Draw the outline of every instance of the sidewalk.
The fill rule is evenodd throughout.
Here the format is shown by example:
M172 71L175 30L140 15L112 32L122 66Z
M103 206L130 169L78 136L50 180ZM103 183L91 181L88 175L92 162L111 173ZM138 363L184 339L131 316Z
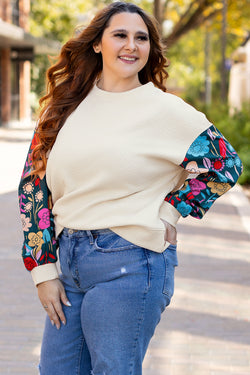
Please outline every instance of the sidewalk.
M238 186L216 202L202 221L191 218L180 220L178 227L178 248L179 266L176 271L176 283L175 294L171 305L164 313L151 342L144 364L144 375L250 375L250 234L250 205ZM20 255L22 236L18 214L16 186L28 147L29 131L26 136L7 132L0 134L0 159L8 161L9 169L0 164L1 179L0 184L0 203L2 211L0 222L0 370L1 375L36 375L45 313L39 302L29 274L24 268ZM7 173L9 184L3 185L3 174ZM6 153L9 149L11 155L7 158Z
M166 311L153 339L147 356L144 363L145 375L250 375L250 244L249 239L250 221L250 206L238 185L233 190L220 198L201 221L190 218L181 221L178 227L179 236L178 247L179 266L176 272L176 285L174 298L171 307ZM239 214L239 210L243 216L244 224ZM233 206L232 201L237 203L237 207Z

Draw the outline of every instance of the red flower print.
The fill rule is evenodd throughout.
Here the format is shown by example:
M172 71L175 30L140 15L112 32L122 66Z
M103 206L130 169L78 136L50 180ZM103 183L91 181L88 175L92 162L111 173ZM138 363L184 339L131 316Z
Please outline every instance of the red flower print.
M35 186L39 186L38 185L40 186L40 178L36 178L35 182Z
M219 150L220 154L224 159L226 156L226 151L227 151L225 142L223 138L220 138L219 141Z
M30 271L35 267L37 266L37 262L31 257L26 257L28 258L24 258L24 263L27 270Z
M224 161L221 159L216 159L218 160L214 160L212 163L211 169L215 171L219 171L223 170L223 169L225 165Z
M32 141L31 146L31 150L33 150L36 146L37 145L40 143L39 137L37 133L35 133L33 138Z

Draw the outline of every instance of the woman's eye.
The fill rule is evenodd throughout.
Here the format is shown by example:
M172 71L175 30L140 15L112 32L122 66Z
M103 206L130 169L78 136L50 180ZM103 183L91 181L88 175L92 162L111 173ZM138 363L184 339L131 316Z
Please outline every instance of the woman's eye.
M136 37L137 40L142 41L148 41L148 37L145 35L140 35ZM124 33L117 33L115 34L114 35L114 36L122 39L124 39L128 36Z
M114 35L117 37L122 38L126 38L126 34L122 33L118 33Z
M148 37L146 36L138 36L137 39L143 41L148 41Z

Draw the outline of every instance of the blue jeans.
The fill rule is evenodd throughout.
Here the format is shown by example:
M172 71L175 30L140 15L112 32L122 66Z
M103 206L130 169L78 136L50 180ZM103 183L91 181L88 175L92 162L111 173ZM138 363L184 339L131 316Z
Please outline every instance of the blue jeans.
M142 363L150 340L160 319L161 314L169 303L174 291L174 270L177 265L176 245L171 245L162 253L157 253L133 244L108 229L75 231L65 228L59 238L61 273L60 278L64 285L67 295L72 307L62 306L68 323L59 330L52 326L47 316L46 321L39 368L42 375L142 375Z

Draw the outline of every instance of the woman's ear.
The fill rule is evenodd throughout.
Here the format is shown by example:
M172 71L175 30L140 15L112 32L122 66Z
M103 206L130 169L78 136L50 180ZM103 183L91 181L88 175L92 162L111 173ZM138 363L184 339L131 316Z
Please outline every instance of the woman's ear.
M93 45L94 52L96 53L100 53L101 51L99 44L97 45Z

